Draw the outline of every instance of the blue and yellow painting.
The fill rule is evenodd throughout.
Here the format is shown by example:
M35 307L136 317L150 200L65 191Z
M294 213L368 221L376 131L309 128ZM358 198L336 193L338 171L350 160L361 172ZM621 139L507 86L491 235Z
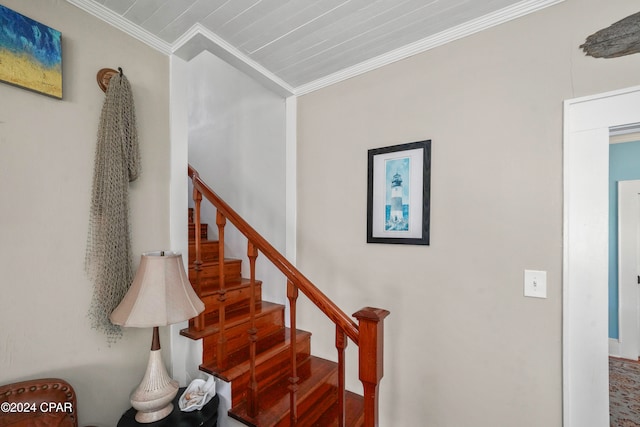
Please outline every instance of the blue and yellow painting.
M0 5L0 80L18 86L58 98L62 99L62 71L61 32L33 20L10 9Z

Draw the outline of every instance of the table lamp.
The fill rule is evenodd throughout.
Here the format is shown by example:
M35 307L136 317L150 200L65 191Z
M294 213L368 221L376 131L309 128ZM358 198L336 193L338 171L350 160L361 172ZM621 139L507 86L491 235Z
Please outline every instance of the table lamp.
M153 337L147 370L140 384L131 395L131 404L138 411L135 418L139 423L149 423L163 419L173 411L172 399L176 396L179 387L177 382L170 377L162 360L158 327L181 322L192 318L204 311L204 304L195 293L184 269L181 253L161 251L144 253L135 277L126 295L110 316L110 320L114 324L126 327L153 327Z

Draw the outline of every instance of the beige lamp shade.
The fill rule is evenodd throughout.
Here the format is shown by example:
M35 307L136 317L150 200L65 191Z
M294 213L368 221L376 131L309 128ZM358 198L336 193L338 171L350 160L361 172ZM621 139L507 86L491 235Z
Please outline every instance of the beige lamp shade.
M117 325L128 327L148 327L163 326L181 322L192 318L204 311L204 305L194 291L189 281L183 265L182 254L173 252L149 252L143 254L135 278L126 295L110 316L111 322Z

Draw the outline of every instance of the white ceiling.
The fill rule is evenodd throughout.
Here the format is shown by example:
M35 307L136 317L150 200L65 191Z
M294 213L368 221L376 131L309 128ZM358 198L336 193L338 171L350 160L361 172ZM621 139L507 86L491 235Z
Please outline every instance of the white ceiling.
M212 52L284 94L301 94L420 52L552 5L563 0L233 0L67 0L72 3L165 53L177 55L188 60L205 50Z

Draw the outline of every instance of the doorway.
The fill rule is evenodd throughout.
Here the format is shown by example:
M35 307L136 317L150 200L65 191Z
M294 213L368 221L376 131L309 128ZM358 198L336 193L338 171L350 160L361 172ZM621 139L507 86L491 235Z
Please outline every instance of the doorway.
M564 143L563 292L563 427L603 427L609 425L608 384L608 338L607 287L601 284L607 283L608 269L608 154L610 128L640 122L640 86L618 91L565 101L564 110Z
M633 302L638 300L637 268L636 254L640 254L637 245L637 213L638 205L637 194L640 178L640 136L637 132L637 128L629 128L612 130L609 149L609 263L609 352L611 356L637 360L640 350L640 328L638 324L638 305Z

